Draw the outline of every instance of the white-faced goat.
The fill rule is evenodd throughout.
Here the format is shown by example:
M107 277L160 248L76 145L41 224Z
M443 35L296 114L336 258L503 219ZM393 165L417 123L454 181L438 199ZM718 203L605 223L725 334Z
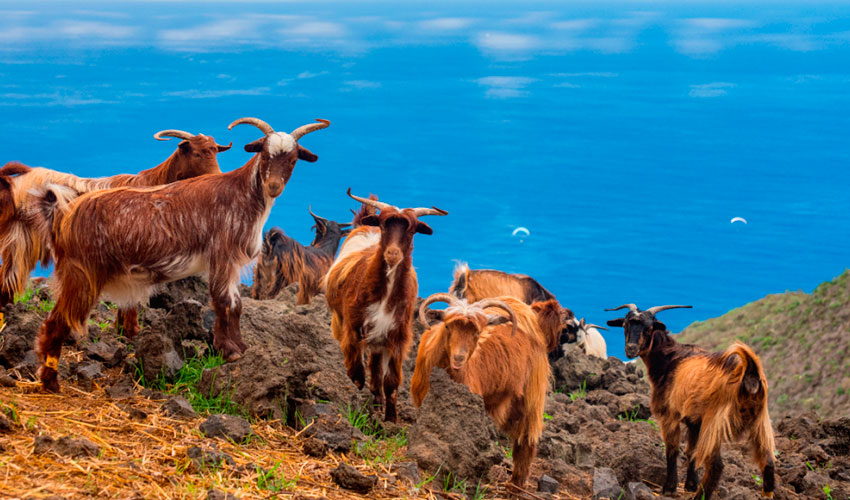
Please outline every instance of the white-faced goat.
M677 461L679 451L681 424L687 426L688 434L686 453L688 464L685 486L686 491L696 491L694 500L709 500L718 484L723 468L720 452L722 443L744 440L750 456L762 471L764 496L772 497L775 486L774 437L767 406L768 386L759 357L747 346L738 341L723 352L712 353L693 345L679 344L669 334L665 325L654 318L657 313L668 309L692 307L672 305L652 307L642 312L635 304L626 304L610 310L629 309L625 317L608 321L608 326L625 328L625 353L629 358L640 357L646 366L652 387L651 410L660 425L666 448L667 474L663 494L675 494L678 486ZM699 486L696 472L697 467L705 467L704 477Z
M50 240L55 257L56 305L38 333L36 350L40 360L39 376L45 390L59 391L57 372L61 345L71 331L83 328L90 310L102 292L121 307L133 306L148 297L156 285L202 273L208 273L213 307L215 311L214 346L229 361L238 360L247 347L240 334L241 299L238 290L240 270L259 254L262 243L262 229L276 198L282 193L298 159L313 162L318 158L296 142L304 135L330 125L327 120L299 127L290 134L275 131L264 121L254 118L242 118L229 125L250 124L264 132L263 137L245 146L247 152L256 153L244 166L231 172L206 175L154 188L119 188L85 194L66 204L60 190L45 192L40 210L42 229Z
M607 347L604 339L598 329L607 330L609 329L598 325L585 323L585 319L583 318L580 320L573 320L576 322L578 329L576 341L576 345L584 351L587 356L595 356L603 359L607 359Z

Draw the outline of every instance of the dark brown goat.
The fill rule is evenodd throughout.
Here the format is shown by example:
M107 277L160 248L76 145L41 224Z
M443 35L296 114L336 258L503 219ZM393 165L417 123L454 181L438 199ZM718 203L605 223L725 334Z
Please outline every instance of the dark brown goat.
M680 344L670 337L665 325L655 318L655 314L664 310L691 306L654 306L642 312L635 304L626 304L608 311L629 308L626 317L608 321L608 326L624 328L626 339L625 351L628 358L640 357L646 366L652 387L651 408L653 415L659 422L666 449L667 473L663 494L676 494L678 482L677 463L682 423L689 429L686 453L688 464L685 486L686 491L696 491L694 500L710 500L724 469L720 453L722 443L745 440L751 457L762 471L764 496L772 497L775 486L774 467L774 437L767 406L768 385L758 356L746 345L736 342L723 352L712 353L693 345ZM699 486L696 471L697 467L705 467L704 478Z
M421 338L411 385L411 393L414 405L420 406L430 387L430 375L435 366L445 369L455 381L468 386L472 392L482 396L486 410L499 428L511 437L514 465L510 482L524 488L543 428L543 413L550 372L544 335L539 327L535 312L521 301L509 296L486 299L472 303L445 293L431 295L420 306L419 319L428 328ZM449 307L444 310L429 310L427 306L436 301L448 302ZM429 320L438 321L432 327Z
M333 261L341 240L349 231L350 223L341 224L318 216L308 210L315 221L316 236L310 246L302 245L292 238L285 235L281 228L273 228L266 233L261 254L255 266L255 275L251 293L254 299L272 299L286 286L295 282L299 283L297 304L308 304L311 298L323 290L324 278Z
M165 184L202 175L221 172L215 155L220 152L228 150L231 146L218 145L212 137L201 134L194 135L184 131L171 129L158 132L153 137L160 141L165 141L172 137L182 139L177 148L166 160L157 166L134 175L124 174L96 179L88 179L39 167L31 168L16 162L7 163L3 170L25 168L16 178L7 183L6 188L10 190L12 202L4 200L0 212L11 214L0 220L0 256L2 260L0 271L0 308L25 291L29 275L39 262L46 267L53 260L48 250L48 241L42 239L36 230L33 217L38 199L30 193L43 191L52 185L67 187L66 196L78 195L94 191L124 186L145 187ZM136 308L119 311L118 325L123 323L125 334L132 337L139 331Z
M270 125L256 118L243 118L231 123L230 128L240 124L254 125L264 133L263 137L245 146L245 150L256 154L242 167L231 172L206 175L154 188L119 188L85 194L66 204L61 192L52 190L43 195L40 220L45 237L49 239L56 259L56 305L38 333L36 350L40 360L39 376L45 390L58 392L57 368L62 344L72 329L79 331L102 291L120 306L129 307L148 297L156 285L197 274L208 273L213 307L216 315L213 344L228 362L239 359L247 347L242 340L239 323L242 306L238 290L240 270L259 254L262 244L262 228L276 199L282 192L292 173L297 159L314 162L318 157L296 143L303 135L328 126L329 121L299 127L290 134L274 131Z
M531 277L523 274L510 274L502 271L485 269L471 271L466 263L458 263L454 271L454 279L450 287L450 293L459 298L464 298L471 302L499 296L511 296L531 306L538 315L540 327L546 336L550 362L554 362L564 356L562 344L576 342L579 329L574 313L570 309L562 307L553 294Z
M417 233L432 235L432 229L418 218L427 215L448 215L446 211L434 208L400 208L381 202L351 195L349 188L348 194L354 199L379 210L380 214L364 216L360 221L361 225L347 237L338 256L327 275L326 292L327 300L332 313L332 331L343 352L348 375L359 389L365 385L365 370L363 364L363 351L369 351L370 387L376 403L385 406L385 420L396 422L397 416L396 407L397 389L402 380L402 363L408 354L413 335L412 328L413 311L418 289L417 277L412 264L413 237Z

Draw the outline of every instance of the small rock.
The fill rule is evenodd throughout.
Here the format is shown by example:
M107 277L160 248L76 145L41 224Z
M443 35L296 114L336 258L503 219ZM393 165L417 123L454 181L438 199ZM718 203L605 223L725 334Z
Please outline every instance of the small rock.
M189 468L189 472L196 473L207 470L220 468L225 464L231 467L235 467L236 463L230 455L215 449L205 449L198 447L190 447L187 451L187 457L191 459L191 464Z
M105 391L107 395L110 399L125 399L135 396L133 383L130 380L125 378L120 380L111 386L106 388Z
M204 422L200 424L200 430L206 437L223 437L241 443L253 433L250 425L244 418L231 415L216 414L209 417Z
M631 482L627 484L626 493L626 500L653 500L654 496L650 488L643 483L637 482Z
M559 482L553 478L547 475L543 474L538 480L538 491L542 492L546 492L554 494L558 492L559 486Z
M77 365L74 371L74 373L81 382L87 383L87 387L90 388L92 384L95 380L104 378L101 368L102 368L102 364L97 361L89 361Z
M49 436L45 435L37 436L34 441L34 454L43 454L48 452L52 450L55 443L55 440Z
M183 418L188 419L195 418L197 415L190 403L184 398L180 396L172 396L163 404L162 409L167 415L178 418Z
M122 362L125 356L125 348L122 344L115 342L100 341L85 345L83 349L87 356L91 359L102 362L108 367L112 367L116 366Z
M415 485L421 481L421 477L418 466L415 462L410 461L406 462L400 462L394 463L391 467L391 472L401 479L403 479Z
M75 439L65 436L56 440L53 446L53 450L60 455L72 457L79 457L84 456L95 457L99 454L100 450L96 444L85 438Z
M213 489L208 490L207 500L239 500L239 498L229 493L223 492Z
M593 499L596 500L604 499L615 500L620 496L622 489L619 484L613 469L605 467L606 468L595 468L593 476Z
M137 408L133 407L126 407L125 410L130 418L134 420L144 420L148 417L147 413Z
M326 443L316 438L310 437L305 439L303 445L302 445L304 453L310 456L319 458L325 456L327 449Z
M377 482L377 476L365 476L353 467L347 464L342 464L331 471L331 476L335 483L344 488L363 494L368 493L374 487Z
M14 424L8 419L4 415L0 414L0 433L7 433L13 431Z

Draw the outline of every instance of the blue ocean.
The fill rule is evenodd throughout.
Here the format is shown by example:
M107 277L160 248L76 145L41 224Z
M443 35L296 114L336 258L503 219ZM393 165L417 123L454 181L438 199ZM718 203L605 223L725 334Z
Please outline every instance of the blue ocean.
M806 2L370 2L357 5L347 2L158 2L0 2L0 163L13 160L87 176L131 173L157 165L177 144L153 141L155 131L172 128L211 135L235 148L218 156L223 170L238 168L251 157L240 148L260 135L251 127L226 128L236 117L257 116L284 131L323 117L332 121L331 127L306 137L302 144L320 156L316 164L300 162L267 222L306 243L312 239L308 206L323 217L346 221L356 204L345 195L346 189L400 206L436 206L450 211L447 217L428 217L435 234L416 236L414 256L422 296L448 289L455 261L534 276L579 316L598 324L616 315L602 310L632 301L643 307L660 304L693 304L694 309L664 312L663 320L675 331L771 293L811 289L848 267L850 215L850 4ZM607 332L608 354L623 357L622 332Z

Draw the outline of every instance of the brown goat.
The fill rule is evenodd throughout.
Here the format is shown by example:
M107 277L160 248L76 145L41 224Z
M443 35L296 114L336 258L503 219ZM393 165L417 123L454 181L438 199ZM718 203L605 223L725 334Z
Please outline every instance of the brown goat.
M531 306L538 315L540 328L546 337L550 361L554 362L564 356L562 344L576 342L579 327L574 314L571 310L560 305L554 295L532 278L522 274L511 274L496 270L470 270L466 263L458 263L454 271L454 279L450 287L450 292L457 297L473 302L489 298L503 296L511 296Z
M626 317L608 321L609 326L624 328L626 339L625 353L629 358L640 357L646 366L652 387L651 409L660 426L666 449L667 473L663 494L675 494L678 486L677 460L679 452L681 423L689 429L686 453L688 464L685 486L686 491L696 491L694 500L710 500L724 469L720 453L722 443L745 440L751 457L763 472L763 496L772 497L775 486L774 437L767 406L768 384L758 357L746 344L736 342L723 352L711 353L694 345L680 344L670 337L665 325L654 317L658 312L675 308L690 308L690 306L656 306L643 311L633 304L626 304L608 311L629 308ZM706 467L702 484L697 485L696 467Z
M158 132L153 137L162 142L171 137L182 139L177 148L166 160L157 166L134 175L126 174L96 179L88 179L43 168L30 168L16 162L7 163L3 170L27 168L5 186L11 191L12 204L7 198L0 207L0 212L13 214L0 219L0 256L2 263L0 270L0 307L12 301L15 295L24 293L30 272L40 263L44 266L48 266L53 259L48 250L48 241L44 240L35 229L34 214L38 199L31 193L42 191L51 185L62 186L70 189L64 190L68 197L94 191L125 186L143 187L160 185L207 174L220 172L216 154L228 150L231 146L218 145L212 137L201 134L194 135L184 131L171 129ZM136 308L120 311L116 325L123 322L125 334L132 337L139 331Z
M360 220L361 226L353 230L344 243L326 278L326 296L332 315L332 331L343 352L348 375L359 389L365 385L364 351L369 351L370 387L376 403L385 406L385 420L395 422L397 418L396 405L397 389L402 380L402 363L408 354L413 335L412 330L413 309L418 289L417 277L412 264L413 237L417 233L432 234L433 230L418 218L427 215L448 215L446 211L434 208L400 208L378 201L351 195L349 188L348 195L356 200L380 210L378 215L367 215Z
M286 286L295 282L300 283L297 298L297 304L309 304L312 297L323 291L324 279L333 261L341 240L349 231L350 223L341 224L318 216L309 211L315 222L316 235L310 246L302 245L292 238L285 235L281 228L273 228L266 233L261 254L256 264L254 281L251 292L252 298L261 300L274 298Z
M262 228L277 197L282 193L298 159L313 162L318 157L296 143L303 135L328 126L329 121L299 127L290 134L274 131L270 125L256 118L243 118L231 123L230 128L240 124L254 125L264 133L263 137L245 146L247 152L256 153L244 166L231 172L206 175L154 188L119 188L85 194L66 204L60 192L48 191L43 197L40 222L56 258L56 305L38 333L36 350L40 361L39 376L45 390L58 391L57 369L61 346L71 329L80 330L102 291L120 306L129 307L148 297L157 284L203 273L209 276L211 298L216 317L213 344L228 362L239 359L247 347L241 339L239 321L242 305L238 290L240 270L259 254L262 243Z
M420 305L419 319L428 329L421 338L411 385L411 392L414 405L419 407L430 388L430 375L435 366L445 369L453 380L468 386L472 392L482 396L486 410L499 428L511 438L514 465L510 482L522 488L530 474L530 466L536 454L536 448L543 429L543 412L550 374L543 334L539 329L536 315L529 306L513 297L504 297L485 299L471 304L450 294L442 293L431 296ZM444 310L428 310L427 306L436 301L448 302L449 307ZM429 326L429 320L440 322Z

